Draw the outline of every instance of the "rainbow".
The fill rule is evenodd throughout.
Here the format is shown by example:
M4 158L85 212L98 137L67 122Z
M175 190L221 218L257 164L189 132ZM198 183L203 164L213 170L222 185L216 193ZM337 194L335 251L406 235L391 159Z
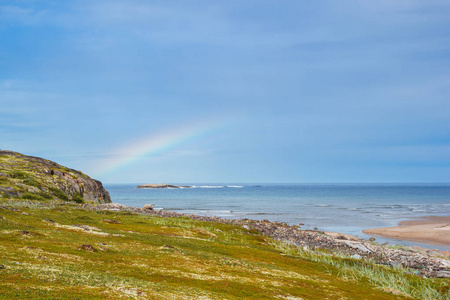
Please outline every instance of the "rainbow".
M113 154L99 162L92 172L96 177L102 177L118 171L124 168L134 164L139 161L163 154L178 147L206 136L216 131L229 123L229 119L217 118L215 120L198 123L185 124L177 127L159 132L153 132L147 136L139 138L133 142L128 143L126 147L120 147L111 153Z

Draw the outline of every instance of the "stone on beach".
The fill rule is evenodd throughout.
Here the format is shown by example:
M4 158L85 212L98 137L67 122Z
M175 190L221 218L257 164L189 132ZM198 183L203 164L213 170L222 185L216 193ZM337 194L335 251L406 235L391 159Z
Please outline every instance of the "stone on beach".
M143 211L152 210L154 210L154 204L145 204L142 208Z

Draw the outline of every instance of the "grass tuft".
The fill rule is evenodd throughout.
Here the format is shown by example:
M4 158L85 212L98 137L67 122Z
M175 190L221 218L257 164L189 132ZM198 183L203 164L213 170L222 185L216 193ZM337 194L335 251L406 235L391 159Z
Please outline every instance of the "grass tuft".
M323 263L331 266L338 270L336 274L340 277L359 282L364 281L368 281L373 285L382 290L390 292L397 295L402 295L419 299L425 299L446 300L450 299L449 281L437 279L425 279L409 274L404 268L398 268L394 269L384 266L372 264L367 262L355 259L345 255L330 254L325 252L313 251L301 248L282 242L277 241L271 243L275 248L286 255L297 257L314 262Z

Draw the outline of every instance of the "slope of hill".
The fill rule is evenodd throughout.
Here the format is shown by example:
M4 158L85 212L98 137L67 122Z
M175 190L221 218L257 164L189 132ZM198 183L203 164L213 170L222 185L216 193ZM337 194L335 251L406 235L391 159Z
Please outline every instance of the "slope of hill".
M57 200L79 202L107 203L111 202L110 195L103 187L101 182L93 179L79 171L67 168L56 163L39 157L28 156L12 151L0 150L0 197L8 199L22 199L42 201Z

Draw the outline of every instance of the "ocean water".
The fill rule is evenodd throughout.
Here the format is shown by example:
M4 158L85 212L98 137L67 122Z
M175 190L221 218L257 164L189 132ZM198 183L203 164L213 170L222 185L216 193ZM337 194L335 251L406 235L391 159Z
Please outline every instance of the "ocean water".
M279 221L294 225L304 224L301 228L339 232L354 235L366 239L370 237L362 233L362 229L395 226L401 221L427 216L450 216L450 184L198 184L180 183L180 185L193 185L195 188L173 189L136 189L137 184L104 184L110 194L113 202L131 206L141 207L145 204L155 204L156 209L185 213L234 219L249 219ZM376 237L378 242L387 242L391 244L414 245L443 250L450 250L450 246L438 246Z

